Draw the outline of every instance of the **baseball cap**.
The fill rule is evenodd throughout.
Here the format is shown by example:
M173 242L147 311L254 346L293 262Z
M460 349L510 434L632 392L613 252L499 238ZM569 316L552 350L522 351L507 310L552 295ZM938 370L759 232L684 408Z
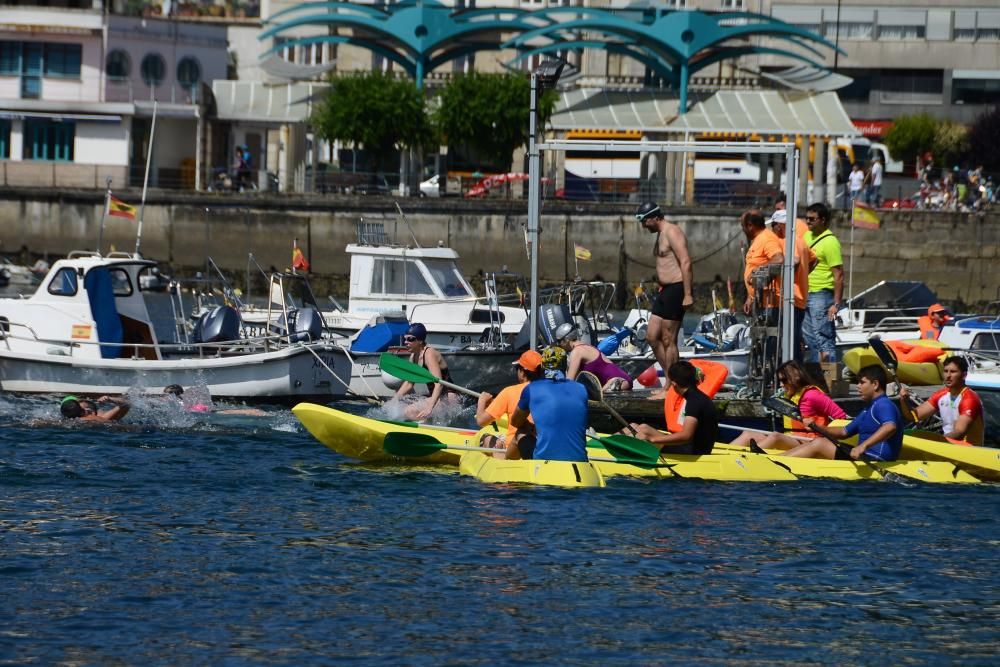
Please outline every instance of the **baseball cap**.
M929 307L927 311L928 315L932 315L936 313L943 313L950 316L950 310L945 307L939 303L936 303Z
M776 210L772 215L772 216L765 221L765 225L770 227L775 223L782 224L786 224L787 220L787 214L786 210Z
M528 350L523 353L520 356L512 365L519 366L527 371L536 371L541 367L543 359L541 354L534 350Z

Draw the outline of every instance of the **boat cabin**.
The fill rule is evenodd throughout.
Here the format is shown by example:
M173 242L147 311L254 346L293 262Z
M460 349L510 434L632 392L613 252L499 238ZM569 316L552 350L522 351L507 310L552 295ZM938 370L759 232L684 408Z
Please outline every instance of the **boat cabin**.
M351 277L348 308L350 313L375 314L390 311L403 311L409 314L419 305L452 301L475 302L476 295L459 270L456 262L459 256L455 250L448 248L414 248L350 244L345 248L351 259Z
M974 352L990 352L995 353L1000 351L1000 318L992 315L959 319L942 328L940 336L938 340L949 348L959 350L968 350Z
M140 287L140 274L156 266L155 262L132 257L123 253L105 257L89 252L74 251L65 259L57 261L43 279L33 295L20 299L0 299L0 325L9 348L30 354L62 355L86 358L133 358L160 359L155 333Z

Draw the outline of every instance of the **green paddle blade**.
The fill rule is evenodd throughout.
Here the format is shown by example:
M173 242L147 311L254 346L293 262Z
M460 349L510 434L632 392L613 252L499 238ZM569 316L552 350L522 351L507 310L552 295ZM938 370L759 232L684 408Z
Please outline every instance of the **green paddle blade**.
M422 433L396 432L390 432L384 437L383 447L386 452L395 456L410 457L420 457L430 455L442 450L447 449L447 445L440 443L437 439L430 435Z
M399 379L415 383L435 383L440 382L440 378L436 377L428 370L403 358L390 353L384 352L379 356L379 369Z
M624 434L616 434L598 438L594 438L603 444L609 453L620 462L643 466L653 466L659 464L660 448L653 444Z

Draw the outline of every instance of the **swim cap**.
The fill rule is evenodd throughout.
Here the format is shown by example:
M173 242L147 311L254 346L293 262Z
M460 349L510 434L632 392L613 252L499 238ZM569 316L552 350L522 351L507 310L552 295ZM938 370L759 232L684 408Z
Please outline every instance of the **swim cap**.
M556 341L567 339L572 340L576 340L577 336L575 324L569 322L565 322L558 326L554 333Z
M563 348L556 346L548 346L542 350L542 365L548 370L556 370L561 368L566 357L566 352Z
M69 401L78 401L79 399L74 395L66 395L62 400L60 404L61 406Z
M177 396L181 396L184 392L182 386L177 384L172 384L167 386L163 390L163 394L171 394Z
M662 216L660 207L654 202L645 202L640 204L635 213L636 220L641 222L650 217L657 216Z
M211 408L207 405L199 403L190 406L188 409L189 412L202 413L206 413L211 412Z
M413 336L415 338L422 341L426 340L427 332L426 327L420 323L413 323L407 330L405 335Z

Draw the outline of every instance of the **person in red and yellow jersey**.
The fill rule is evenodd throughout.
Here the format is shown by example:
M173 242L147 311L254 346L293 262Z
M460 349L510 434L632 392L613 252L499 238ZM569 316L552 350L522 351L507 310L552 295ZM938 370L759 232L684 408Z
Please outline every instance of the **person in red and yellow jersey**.
M911 422L917 422L937 413L942 421L942 430L945 437L955 444L983 446L985 428L983 404L979 396L965 384L968 371L968 363L964 357L950 356L942 363L944 386L932 395L927 401L912 409L908 401L909 393L905 387L901 388L900 395L901 412L904 418Z

